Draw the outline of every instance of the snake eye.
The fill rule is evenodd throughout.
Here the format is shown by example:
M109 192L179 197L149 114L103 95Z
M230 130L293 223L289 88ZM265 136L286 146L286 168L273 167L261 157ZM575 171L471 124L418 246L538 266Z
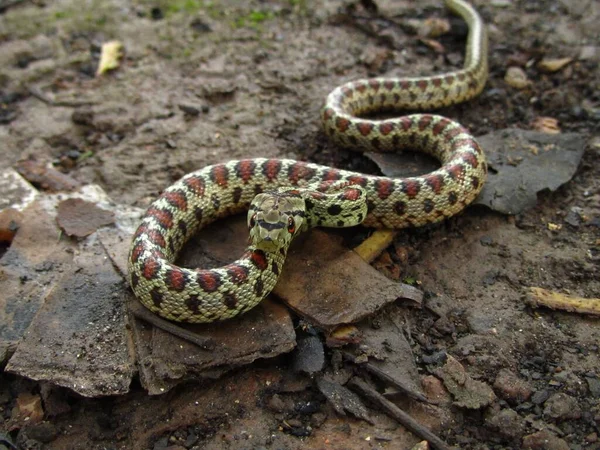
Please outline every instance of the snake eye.
M293 218L289 216L288 220L288 224L287 228L289 233L293 234L295 231L295 223Z
M252 228L256 225L256 218L257 214L255 212L251 217L249 223L249 227Z

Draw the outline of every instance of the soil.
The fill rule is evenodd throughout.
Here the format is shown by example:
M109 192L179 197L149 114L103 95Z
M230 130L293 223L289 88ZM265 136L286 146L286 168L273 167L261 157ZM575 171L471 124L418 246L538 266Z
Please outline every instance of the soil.
M212 163L243 157L289 157L363 171L377 170L365 157L328 144L319 124L319 111L328 92L345 81L370 76L408 76L450 71L462 65L466 26L436 2L378 1L378 19L363 8L372 2L283 0L261 1L144 0L83 2L60 0L55 2L25 1L7 7L0 16L0 167L8 167L29 158L51 165L83 184L99 184L116 203L145 207L163 189L184 174ZM577 174L556 192L541 192L536 207L516 216L505 216L477 206L441 225L402 232L387 252L396 266L394 278L414 281L425 292L428 307L418 311L389 307L383 314L401 317L423 378L429 373L428 362L445 351L463 364L471 377L493 386L498 399L491 407L471 410L449 406L428 424L448 443L465 449L540 448L600 449L600 323L592 316L530 308L524 300L528 288L535 286L587 298L600 298L600 34L600 4L593 1L477 1L473 2L490 27L490 78L483 93L473 101L438 112L461 122L477 136L507 128L535 129L541 118L557 119L560 130L585 134L588 144ZM354 418L338 416L308 380L289 372L289 355L253 364L212 382L185 384L162 396L150 397L135 380L128 395L88 400L68 391L1 373L0 412L6 434L23 448L282 448L411 448L418 440L380 412L374 425ZM45 420L33 426L9 428L17 397L24 392L42 395ZM412 19L448 18L452 30L438 39L445 51L440 53L410 32ZM114 38L124 42L125 56L118 70L95 77L101 44ZM504 79L508 67L521 67L531 83L521 90L509 86ZM573 61L555 72L544 71L537 62L566 56ZM33 87L59 102L52 105L31 94ZM522 395L514 395L515 382L521 387Z

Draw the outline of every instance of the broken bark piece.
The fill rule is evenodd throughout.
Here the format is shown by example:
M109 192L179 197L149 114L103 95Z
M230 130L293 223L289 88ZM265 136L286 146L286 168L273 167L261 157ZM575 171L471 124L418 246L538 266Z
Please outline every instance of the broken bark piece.
M203 349L194 344L172 334L157 328L150 329L136 320L133 326L137 352L140 363L140 377L143 385L151 395L162 394L181 382L193 379L213 379L234 368L248 364L260 358L267 358L291 351L296 345L295 333L291 319L286 308L267 299L247 313L223 322L202 325L182 324L176 325L205 339L209 339L215 344L211 350ZM138 302L132 296L131 301Z
M433 448L440 450L449 450L452 448L428 429L420 424L413 418L387 399L364 381L354 377L349 381L348 386L377 406L382 409L384 413L393 418L417 436L430 442Z
M338 383L320 377L317 381L317 386L319 390L328 400L338 414L345 416L347 412L360 419L364 420L370 424L374 424L373 420L370 417L367 409L359 397L351 391Z
M17 162L16 167L17 171L28 181L33 185L44 191L50 192L71 191L80 186L79 182L69 176L49 167L45 163L30 159Z
M58 203L57 218L57 222L63 231L68 235L80 238L85 237L91 234L101 227L114 223L114 214L111 212L98 207L94 203L83 200L79 198L69 198Z
M434 370L433 373L443 380L445 386L454 398L454 404L457 406L472 409L480 409L492 403L496 398L493 389L487 384L477 380L472 379L466 372L462 364L450 355L447 355L447 361L443 366Z
M44 301L45 295L62 276L62 271L69 267L75 246L71 242L59 241L60 232L53 217L49 215L38 200L24 210L20 227L11 245L0 259L0 277L2 281L2 294L0 300L0 354L3 361L19 342Z
M64 269L60 281L49 291L26 334L7 365L7 371L36 380L45 380L61 386L67 387L84 396L91 397L122 394L128 392L135 366L128 345L129 341L126 326L125 292L122 278L116 271L98 241L90 237L79 249L71 267Z
M538 192L547 189L554 191L573 177L585 150L586 137L581 133L552 134L514 129L507 129L493 132L477 138L480 145L484 149L490 170L482 191L474 203L483 205L505 214L518 214L536 205Z
M600 298L586 298L575 296L571 296L537 287L530 287L527 296L527 303L534 307L538 307L543 306L555 310L561 310L569 312L573 312L598 316L600 315Z
M305 239L290 249L282 274L273 292L297 313L315 325L329 329L341 324L353 323L371 315L388 303L401 299L409 300L412 305L420 305L423 295L418 289L391 281L374 269L355 253L342 245L341 238L317 229L309 232Z

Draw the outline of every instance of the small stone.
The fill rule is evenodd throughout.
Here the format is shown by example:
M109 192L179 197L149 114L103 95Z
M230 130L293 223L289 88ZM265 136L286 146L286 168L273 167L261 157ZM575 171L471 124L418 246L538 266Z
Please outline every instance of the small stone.
M545 402L544 415L558 421L562 421L572 419L579 419L581 416L581 410L575 398L563 393L557 393L553 395Z
M518 439L522 437L525 431L525 426L524 421L518 413L511 409L507 408L495 413L490 414L485 421L487 426L501 434L503 436L510 439Z
M578 207L572 207L567 215L564 220L565 222L575 228L577 228L582 224L582 220L584 213L583 214L583 209Z
M547 429L545 429L524 437L522 448L526 450L569 450L569 446L566 441L558 437L553 433Z
M187 104L179 104L178 106L181 111L190 116L198 116L200 113L201 109L198 107L193 105Z
M509 67L505 75L504 80L509 86L519 89L523 89L528 87L531 83L526 74L521 68L517 67Z
M540 405L544 403L549 397L550 395L549 391L545 390L540 390L542 391L537 391L533 394L531 398L531 402L536 405Z
M509 370L503 368L499 373L494 384L494 388L500 396L506 400L511 404L516 405L528 400L532 393L532 387L525 381Z
M491 236L487 236L487 235L480 238L480 244L483 246L492 246L494 243L493 239Z
M586 379L590 393L593 397L598 398L600 398L600 380L596 377L587 377Z
M600 58L600 47L587 45L589 46L583 46L580 51L580 53L578 59L581 60L599 60Z

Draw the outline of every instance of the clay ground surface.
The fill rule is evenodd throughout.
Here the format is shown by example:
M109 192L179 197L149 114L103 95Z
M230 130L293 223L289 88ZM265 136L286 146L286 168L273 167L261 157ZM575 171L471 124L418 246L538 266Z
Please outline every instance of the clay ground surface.
M439 73L461 67L466 26L443 9L441 2L377 1L380 15L401 24L430 17L449 19L453 29L437 40L445 47L441 54L410 33L410 26L390 26L385 40L362 30L347 11L352 2L288 0L60 1L26 2L8 7L0 16L0 167L9 167L29 158L51 164L82 184L99 184L116 203L144 207L167 186L186 173L213 163L244 157L288 157L362 171L377 170L368 159L328 143L319 125L319 111L328 92L348 80L371 76L406 76ZM540 117L557 119L561 131L585 135L587 148L574 178L555 192L540 192L536 206L516 216L506 216L478 206L437 226L401 232L387 252L395 279L413 282L424 291L429 307L421 310L386 307L384 315L394 317L408 337L422 378L430 374L427 362L443 351L458 359L472 378L494 387L498 400L490 407L472 410L446 404L437 417L421 419L448 443L464 449L519 448L527 436L533 448L600 449L600 322L593 316L531 308L525 301L530 286L588 298L600 298L600 35L600 5L593 1L479 1L475 4L490 27L490 78L483 93L472 101L439 112L461 122L477 136L508 128L534 129ZM148 396L135 380L127 395L89 400L60 389L51 396L45 388L45 425L19 441L23 448L233 448L409 448L419 440L374 408L375 424L337 415L306 377L291 373L288 355L244 367L215 381L181 385L162 396ZM8 427L18 394L41 392L37 383L6 373L0 374L0 417ZM95 76L101 44L114 38L124 42L125 56L119 69L100 77ZM512 87L503 80L510 66L521 67L531 83L522 90ZM541 59L572 57L563 69L547 72L536 66ZM526 398L516 397L501 374L525 384ZM31 94L31 86L72 105L50 104ZM536 433L548 432L553 447L535 441ZM398 402L410 409L406 398Z

